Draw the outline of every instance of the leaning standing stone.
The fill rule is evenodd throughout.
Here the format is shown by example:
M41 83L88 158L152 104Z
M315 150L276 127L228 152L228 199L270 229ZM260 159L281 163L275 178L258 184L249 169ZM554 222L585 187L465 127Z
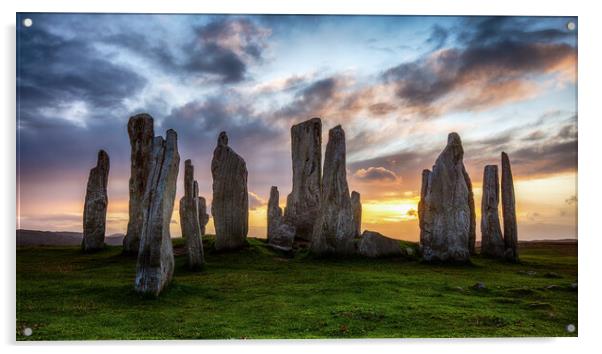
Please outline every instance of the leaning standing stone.
M138 254L143 222L143 207L142 203L150 170L150 163L152 156L154 134L153 127L153 118L147 114L139 114L130 118L128 124L128 133L130 141L131 151L131 173L129 181L129 219L126 234L123 241L123 249L124 253L133 254Z
M98 152L97 165L90 170L86 192L83 219L83 230L82 251L87 252L96 251L104 247L107 208L108 204L107 187L110 164L108 155L103 149Z
M502 208L504 228L505 256L506 259L514 262L518 261L518 241L517 224L515 206L515 198L511 168L510 162L508 156L504 151L501 155L502 163L501 191L502 193Z
M296 237L306 240L311 240L313 227L319 211L320 205L321 183L321 145L322 127L320 118L313 118L304 122L294 125L291 129L291 140L293 179L292 191L288 196L284 215L286 222L295 227L296 231Z
M135 280L135 290L140 293L158 296L161 292L171 281L173 275L174 265L173 249L170 234L170 225L176 193L176 185L180 158L178 152L176 131L169 129L166 134L166 141L161 136L154 139L152 158L150 164L150 172L143 200L143 218L142 233L137 261L137 272Z
M457 133L450 133L447 145L435 162L432 172L423 171L423 187L421 192L424 196L419 204L421 233L421 249L424 260L429 261L444 261L465 262L469 260L470 252L469 246L471 235L471 223L472 216L470 204L470 192L463 163L463 149L460 137Z
M499 188L498 169L497 165L488 165L484 167L482 202L481 205L481 231L482 235L481 248L481 254L495 258L503 258L505 250L504 242L501 229L498 210L499 200Z
M476 254L475 250L476 242L476 215L474 197L471 180L465 168L463 166L463 174L468 190L468 201L470 212L470 225L468 243L468 248L471 255Z
M247 173L246 162L228 146L228 135L222 131L218 137L217 146L214 152L211 168L213 180L213 191L212 212L216 234L215 248L219 250L236 249L246 245L246 239L248 231L248 204Z
M352 191L351 196L351 203L353 212L353 216L354 226L355 232L354 230L355 237L361 237L361 224L362 208L360 196L360 193L356 192L357 191Z
M316 254L352 254L356 252L354 243L355 233L353 214L346 176L346 148L344 132L340 125L329 130L329 139L326 149L324 163L324 171L322 183L322 195L320 212L314 226L311 247L311 251Z
M180 215L180 222L183 238L185 238L188 258L188 269L195 270L202 268L205 262L204 255L199 217L198 204L198 186L194 178L194 167L189 159L185 161L185 173L184 182L185 192L180 201L179 213Z

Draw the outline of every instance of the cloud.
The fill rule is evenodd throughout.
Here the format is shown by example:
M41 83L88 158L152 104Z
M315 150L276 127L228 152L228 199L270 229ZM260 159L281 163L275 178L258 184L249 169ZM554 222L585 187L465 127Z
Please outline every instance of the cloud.
M429 37L425 42L434 46L434 49L439 49L444 46L448 38L449 34L447 30L441 26L439 25L434 25L431 30L431 33Z
M574 78L576 63L576 48L566 42L552 42L562 36L554 31L534 31L500 30L507 21L494 18L483 20L475 26L478 30L464 35L469 38L464 40L459 47L435 51L415 61L400 64L385 71L382 77L385 82L395 87L397 98L404 104L415 108L425 116L436 116L450 111L465 110L469 111L486 109L510 102L522 100L538 93L540 85L534 78L535 76L552 74L565 78ZM438 29L441 38L443 29Z
M576 204L578 200L577 195L573 195L566 199L565 202L567 205L571 205Z
M19 100L19 127L33 129L64 122L68 122L81 127L86 126L90 120L104 120L114 112L124 111L124 99L141 91L147 83L143 77L129 69L106 60L89 42L75 38L67 38L48 32L42 25L29 28L18 27L19 60L17 70L17 88Z
M370 167L366 169L361 168L357 170L354 174L355 177L361 180L370 181L394 181L398 179L395 173L383 167Z
M195 40L191 47L191 53L184 67L191 72L213 74L218 76L223 83L235 83L244 80L246 76L248 64L261 61L263 52L267 46L266 38L270 35L270 30L255 25L251 20L242 18L233 19L219 19L195 29Z
M248 193L249 199L249 209L251 210L255 210L261 207L266 205L268 203L262 198L254 193L249 191Z

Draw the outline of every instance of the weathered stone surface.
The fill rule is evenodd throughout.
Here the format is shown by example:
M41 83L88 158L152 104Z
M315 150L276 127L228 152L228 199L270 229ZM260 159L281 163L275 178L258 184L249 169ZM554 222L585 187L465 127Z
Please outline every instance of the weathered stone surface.
M208 223L209 219L209 215L207 212L206 200L204 197L200 196L197 198L198 208L198 214L201 233L201 235L205 235L206 233L206 226ZM198 186L196 188L198 191ZM195 183L196 185L196 180Z
M500 258L504 258L505 247L500 224L498 208L499 202L499 186L498 169L497 165L488 165L484 167L482 202L481 205L481 231L482 235L481 246L481 254L491 257Z
M272 231L272 235L270 239L268 244L272 247L281 250L288 251L292 250L293 245L295 236L295 229L292 225L282 222L276 226L276 228Z
M213 190L212 213L216 234L215 246L217 250L237 249L245 245L248 231L248 207L247 170L245 161L228 146L228 138L226 132L221 132L218 138L217 146L214 152L211 168L213 179Z
M83 216L83 230L82 251L89 252L104 248L105 231L107 208L108 204L107 187L110 164L108 155L104 150L100 150L98 154L96 167L91 169L89 175L86 192Z
M351 204L353 213L354 233L355 237L361 237L361 224L362 208L360 196L360 193L356 192L357 191L352 191L351 196Z
M472 255L476 254L475 248L476 244L476 215L474 197L471 180L465 168L463 166L463 174L468 190L468 201L470 212L470 226L469 231L468 246L470 254Z
M288 196L284 215L287 222L296 228L296 237L306 240L311 240L313 227L320 208L321 182L321 143L322 127L320 118L314 118L296 125L291 128L293 183L292 191Z
M355 254L355 228L353 218L353 214L346 176L346 153L345 134L340 124L329 131L329 140L326 147L322 185L321 207L313 229L311 251L316 254L326 254L330 253L341 254Z
M400 242L397 240L389 238L377 232L365 230L363 233L359 242L358 250L359 254L367 257L374 258L383 257L400 256L404 255Z
M470 252L469 244L471 235L471 221L470 192L467 183L465 169L463 163L463 150L461 140L457 133L450 133L447 145L435 162L432 172L423 171L423 184L421 192L422 196L419 208L419 212L421 231L421 248L423 259L427 261L444 261L465 262L469 260Z
M180 218L180 224L183 238L185 238L186 244L188 265L189 269L194 270L202 268L205 263L200 224L199 217L198 190L198 186L194 178L194 167L189 159L185 161L184 190L184 195L180 200L179 210Z
M130 117L128 124L128 133L130 141L131 151L131 173L129 181L129 219L126 234L123 241L123 253L138 254L143 222L142 212L143 208L142 203L150 169L150 162L152 157L154 133L153 126L153 118L147 114L140 114Z
M506 259L514 262L518 261L518 235L515 205L515 198L511 168L510 162L508 156L504 151L501 155L502 165L501 187L502 201L502 207L504 230L505 256Z
M286 222L282 215L282 209L279 205L279 192L276 186L272 186L270 190L270 197L268 203L267 218L268 216L268 232L267 234L268 244L273 247L278 249L288 251L292 249L295 236L295 227Z
M171 129L167 131L165 140L161 137L155 137L153 145L152 158L150 162L150 171L143 199L143 222L137 264L137 272L135 280L135 290L140 293L153 295L157 296L171 281L173 275L174 263L173 249L170 234L170 225L176 193L176 184L180 159L177 146L177 133Z

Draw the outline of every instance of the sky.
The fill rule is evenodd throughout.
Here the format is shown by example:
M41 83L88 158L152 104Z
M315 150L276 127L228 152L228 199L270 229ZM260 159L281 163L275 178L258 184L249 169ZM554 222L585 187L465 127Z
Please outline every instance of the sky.
M279 186L282 208L292 187L290 126L313 117L322 117L324 150L329 129L340 124L346 132L348 181L351 190L360 191L363 207L362 228L400 239L419 240L417 213L422 169L430 168L446 143L448 132L460 133L465 151L464 161L475 191L478 240L483 166L500 163L501 151L509 153L515 182L519 239L577 238L577 29L569 30L567 24L577 18L545 17L318 16L234 15L34 14L17 14L17 228L81 232L86 181L100 148L108 152L111 163L108 188L107 234L125 233L128 217L129 142L126 127L129 116L144 112L154 116L156 136L171 128L176 130L181 163L171 227L172 237L180 236L178 202L183 193L183 168L185 159L192 159L201 195L212 201L210 164L219 131L227 131L230 146L247 161L250 210L249 237L265 237L267 202L271 185ZM33 19L32 27L20 25L24 17ZM211 218L207 233L214 230Z

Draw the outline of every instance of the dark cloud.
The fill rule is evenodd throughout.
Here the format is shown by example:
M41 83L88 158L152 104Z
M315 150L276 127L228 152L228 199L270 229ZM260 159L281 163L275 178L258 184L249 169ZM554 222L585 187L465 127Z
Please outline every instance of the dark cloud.
M190 48L190 55L184 67L191 72L206 73L218 75L223 83L233 83L245 80L249 62L256 62L262 59L263 50L267 45L265 41L266 31L258 27L249 19L219 19L195 29L195 39Z
M383 167L370 167L366 169L361 168L355 171L354 175L357 179L367 181L394 181L398 179L395 173Z
M107 61L88 42L74 38L66 38L50 33L41 26L36 26L29 28L20 27L17 31L19 57L17 71L17 89L19 97L19 127L29 126L38 128L62 120L74 120L76 115L80 115L81 125L85 125L84 119L106 119L109 112L114 112L123 109L123 100L135 94L146 86L146 80L135 72Z
M434 49L439 49L444 46L448 38L449 34L447 30L441 26L440 25L436 25L431 29L431 33L429 37L426 41L430 45L434 46Z
M464 38L460 46L431 53L424 57L413 62L403 63L384 72L382 76L385 82L395 86L397 97L405 104L415 108L425 115L436 115L442 113L441 100L458 93L465 95L447 109L474 110L498 105L502 103L523 98L535 89L531 76L572 69L576 66L576 51L574 46L565 42L552 41L561 37L574 36L574 34L555 34L558 30L543 31L539 30L503 30L509 20L505 18L486 18L474 25L476 29L464 34ZM433 32L440 32L438 36L443 37L441 28Z
M275 112L274 115L277 118L295 119L302 118L306 118L310 116L318 116L322 115L323 111L335 97L340 86L338 77L329 77L318 80L310 84L297 92L292 102Z

